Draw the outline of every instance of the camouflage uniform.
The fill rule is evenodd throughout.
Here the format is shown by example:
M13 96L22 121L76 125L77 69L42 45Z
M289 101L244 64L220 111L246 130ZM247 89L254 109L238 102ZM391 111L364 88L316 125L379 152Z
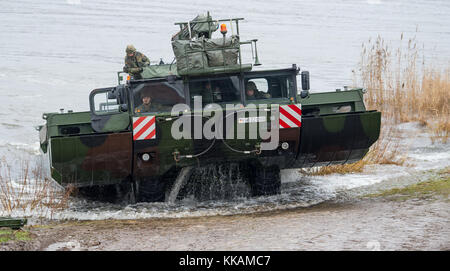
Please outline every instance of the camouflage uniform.
M123 67L123 71L132 75L134 79L142 79L141 75L139 74L142 72L142 68L150 65L150 60L143 54L137 51L136 50L133 45L128 45L126 49L125 66ZM132 56L128 56L129 53L134 53L134 55Z
M164 109L164 107L158 104L151 102L152 103L145 105L147 104L142 104L139 106L135 108L135 113L139 113L154 112L159 112Z
M152 108L151 109L152 105L151 103L147 105L146 104L142 104L139 106L135 108L135 113L140 113L151 112Z
M246 96L247 100L253 100L262 99L266 99L270 98L270 94L264 93L258 91L254 91L254 95L251 96L247 95Z

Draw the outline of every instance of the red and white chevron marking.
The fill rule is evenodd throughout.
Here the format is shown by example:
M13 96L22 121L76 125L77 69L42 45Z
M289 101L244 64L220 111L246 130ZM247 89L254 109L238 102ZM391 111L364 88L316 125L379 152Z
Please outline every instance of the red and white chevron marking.
M280 115L279 119L280 129L283 128L292 128L301 127L301 117L302 113L301 108L301 104L292 104L290 105L280 105L279 109Z
M155 116L146 116L144 117L134 117L133 120L133 140L140 140L155 139L156 137L156 133Z

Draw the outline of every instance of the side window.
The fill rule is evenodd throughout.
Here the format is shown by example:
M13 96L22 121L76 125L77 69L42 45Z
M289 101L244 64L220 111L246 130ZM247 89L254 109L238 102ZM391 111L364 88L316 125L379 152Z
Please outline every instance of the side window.
M294 85L289 82L293 80L287 76L265 76L267 77L256 78L252 78L245 80L245 92L247 100L254 100L274 98L289 98L289 89Z
M170 112L175 104L181 103L185 103L185 101L182 81L181 80L174 83L163 82L147 83L143 83L137 86L133 89L134 101L134 107L133 111L136 113L149 113Z
M197 96L201 96L203 105L211 103L231 103L240 102L239 85L239 80L237 76L231 76L224 78L206 79L191 81L189 84L190 97L191 105L193 105L194 97Z
M269 88L267 79L265 78L256 78L254 79L248 80L247 84L253 85L259 92L268 93Z
M117 103L117 99L116 97L112 98L111 97L108 90L104 90L95 94L93 98L93 106L95 111L94 113L98 115L103 115L108 114L116 112L119 112L119 104Z

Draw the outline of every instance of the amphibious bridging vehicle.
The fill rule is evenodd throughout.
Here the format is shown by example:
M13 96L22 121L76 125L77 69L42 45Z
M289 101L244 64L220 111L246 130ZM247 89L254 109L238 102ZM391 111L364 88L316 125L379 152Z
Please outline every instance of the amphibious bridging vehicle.
M72 185L94 198L99 194L122 192L139 201L156 201L171 200L196 167L212 164L234 164L246 176L253 196L276 194L280 192L280 169L313 167L352 163L362 159L380 135L380 112L366 110L363 100L364 89L357 88L315 93L309 93L309 73L298 68L295 64L284 69L270 70L253 70L254 66L260 65L256 46L257 40L240 41L239 24L243 18L213 20L209 14L197 16L193 21L176 23L181 29L171 39L176 62L143 67L142 79L136 80L118 71L118 86L95 89L89 94L90 112L43 113L45 124L39 127L41 150L49 156L51 177L63 186ZM237 109L233 114L224 115L223 135L230 131L230 123L234 125L234 136L239 126L244 127L245 139L193 137L197 131L191 131L192 138L175 139L172 133L173 124L181 118L170 113L175 104L184 104L190 109L183 112L183 116L191 118L193 128L196 119L206 126L216 108L208 104L216 104L225 109L226 104L243 105L237 108L249 109L240 116ZM262 149L261 145L269 140L259 134L253 139L250 135L252 125L271 127L276 120L279 125L279 142L274 149ZM152 104L159 105L149 112L141 112L135 108L141 105L143 95L151 96ZM250 46L254 63L242 63L241 50L242 45ZM267 117L250 115L251 110L268 113ZM203 98L200 110L194 109L196 98ZM246 90L250 85L258 95L250 97ZM275 105L276 110L259 110L264 105ZM301 91L297 87L297 81L301 82ZM252 104L256 106L251 109L246 108ZM215 31L220 37L213 38Z

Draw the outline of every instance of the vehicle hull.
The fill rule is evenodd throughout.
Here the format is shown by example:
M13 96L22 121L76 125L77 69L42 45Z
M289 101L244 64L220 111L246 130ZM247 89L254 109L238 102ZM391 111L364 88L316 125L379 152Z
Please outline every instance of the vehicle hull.
M123 181L154 176L161 176L174 169L189 166L200 166L218 163L256 161L264 166L277 165L280 169L293 168L305 168L350 163L356 162L363 158L371 146L378 138L380 130L381 113L376 111L367 111L311 116L303 116L302 121L302 126L297 128L280 129L279 137L280 145L278 149L245 154L231 150L223 140L174 140L170 134L171 123L157 123L158 138L154 140L133 141L131 132L127 131L120 133L94 133L82 135L53 137L49 139L49 154L52 177L63 186L70 185L81 187L86 186L115 184ZM232 140L244 148L250 151L256 140L242 140ZM175 159L174 150L180 150L181 154L195 155L206 150L200 157ZM148 153L151 157L149 161L142 161L142 153ZM284 142L289 144L287 150L280 147Z

